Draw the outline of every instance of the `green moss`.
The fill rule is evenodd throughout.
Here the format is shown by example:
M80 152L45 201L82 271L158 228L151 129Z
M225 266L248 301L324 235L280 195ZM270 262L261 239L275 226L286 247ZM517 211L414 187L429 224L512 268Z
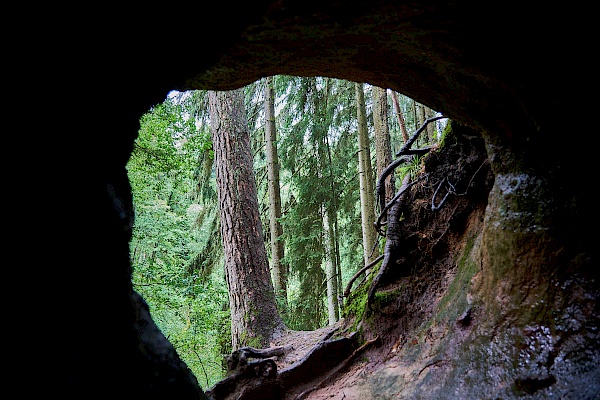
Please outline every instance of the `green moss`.
M453 121L452 120L448 120L448 121L444 128L439 141L439 147L443 147L446 143L445 144L447 136L448 137L453 137L456 142L456 138L451 134L453 129L452 126L453 125Z
M362 320L366 310L368 292L374 277L377 273L381 265L379 262L378 266L374 266L366 281L355 290L350 293L347 300L342 309L342 316L347 319L354 318L354 324L352 327L353 330Z
M342 310L342 314L344 318L354 318L358 321L361 320L365 310L368 292L368 285L363 284L355 291L350 293L346 302Z
M249 336L247 332L245 332L240 336L240 341L241 347L263 348L262 340L262 336Z
M262 340L260 336L256 336L256 337L249 338L247 342L247 346L255 348L262 348Z
M396 289L396 290L385 292L376 292L374 296L373 304L375 309L380 309L388 305L400 295L401 289Z

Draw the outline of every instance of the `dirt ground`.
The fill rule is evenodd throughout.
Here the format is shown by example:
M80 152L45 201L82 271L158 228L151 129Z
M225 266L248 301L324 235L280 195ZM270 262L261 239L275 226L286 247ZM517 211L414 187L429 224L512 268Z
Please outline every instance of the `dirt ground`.
M328 326L312 331L298 331L288 330L272 342L272 347L287 346L291 346L292 350L283 356L279 357L276 361L279 371L289 367L298 362L320 342L342 328L343 320L334 325Z

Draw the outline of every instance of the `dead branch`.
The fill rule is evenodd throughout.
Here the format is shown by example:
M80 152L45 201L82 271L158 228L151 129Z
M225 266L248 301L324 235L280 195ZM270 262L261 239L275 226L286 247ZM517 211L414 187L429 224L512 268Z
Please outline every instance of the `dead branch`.
M437 120L442 119L448 117L441 116L432 117L427 119L415 132L403 146L396 154L396 158L397 157L404 154L409 154L405 152L408 151L414 143L418 137L420 133L424 131L428 124Z
M432 197L431 204L431 211L435 211L442 207L442 206L445 202L446 201L449 194L456 194L455 188L445 176L440 182ZM435 202L435 200L440 189L445 182L447 186L447 192L446 194L441 201L436 207Z
M457 196L464 196L467 192L476 175L481 169L488 161L486 158L471 177L463 193L456 193L456 189L454 185L445 177L441 180L438 186L433 195L431 202L431 210L434 211L440 209L445 202L449 194L453 194ZM445 182L447 187L447 192L446 194L438 205L435 205L435 200L437 197L439 191Z
M343 293L343 297L348 297L349 293L350 295L351 288L354 282L364 271L368 270L375 265L380 261L383 259L384 255L380 255L374 260L362 268L351 278L350 279Z
M478 168L472 176L467 185L464 192L456 195L461 196L466 195L467 192L470 186L474 179L477 174L485 164L489 162L490 161L486 158Z
M376 240L372 247L368 257L371 258L373 255L379 243L379 242L381 235L378 235Z
M418 376L420 376L423 371L428 368L435 365L442 363L450 363L450 361L445 359L439 359L428 364L421 369L417 375Z

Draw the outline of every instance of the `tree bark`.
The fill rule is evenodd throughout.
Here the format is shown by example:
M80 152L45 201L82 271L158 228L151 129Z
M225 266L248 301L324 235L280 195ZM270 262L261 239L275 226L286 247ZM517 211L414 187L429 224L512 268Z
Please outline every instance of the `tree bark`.
M232 348L236 350L242 346L267 347L274 333L285 328L276 307L275 297L268 266L259 211L247 119L245 110L243 88L231 91L217 92L210 91L209 96L211 131L215 160L222 238L224 250L226 281L227 280L231 313Z
M363 86L363 83L356 83L355 87L357 107L358 133L358 141L359 149L358 153L359 163L358 167L359 171L360 193L362 226L363 240L364 265L368 265L372 260L378 256L378 252L375 246L377 235L374 225L375 218L374 201L374 187L370 151Z
M437 139L436 124L428 124L426 129L427 131L428 144L432 144L437 142ZM423 110L424 121L434 116L435 112L430 108L424 105L421 105L421 106Z
M275 121L275 115L273 77L266 78L265 97L265 135L268 178L270 234L271 250L271 263L273 282L276 298L282 312L287 311L287 266L281 263L284 256L284 244L281 239L282 233L282 228L279 220L282 214L280 190L280 179L279 175L280 169L279 160L277 150L277 135Z
M331 325L338 321L340 314L338 296L338 271L341 271L339 249L339 241L337 225L338 211L338 201L336 191L335 178L333 172L333 159L327 131L325 129L323 137L324 146L326 150L327 162L329 168L330 201L325 207L323 220L324 224L326 256L326 269L328 316L329 324ZM327 113L330 92L329 79L326 79L325 100L325 109ZM330 125L330 120L325 120L323 124L324 128Z
M422 126L428 118L427 113L428 108L422 104L418 103L416 107L416 111L417 115L416 119L418 127ZM423 147L431 143L431 139L430 135L432 124L428 124L426 127L426 135L419 136L418 143L418 147Z
M413 130L416 131L421 125L421 123L419 123L419 119L417 109L417 102L413 99L411 99L411 106L413 117L413 126L414 124Z
M387 90L379 87L373 87L373 117L375 130L376 152L376 175L378 178L385 169L392 161L392 156L390 136L388 122ZM380 206L380 210L395 196L395 183L394 174L393 172L386 177L384 185L385 187L385 203Z
M324 231L325 235L324 242L326 252L325 269L327 292L328 320L330 325L332 325L339 320L338 290L337 279L337 261L335 255L335 233L330 221L331 217L326 209L323 214Z
M400 107L398 98L396 92L392 90L391 92L394 106L399 124L401 129L401 133L404 143L408 142L409 137L408 132L406 126L404 117Z

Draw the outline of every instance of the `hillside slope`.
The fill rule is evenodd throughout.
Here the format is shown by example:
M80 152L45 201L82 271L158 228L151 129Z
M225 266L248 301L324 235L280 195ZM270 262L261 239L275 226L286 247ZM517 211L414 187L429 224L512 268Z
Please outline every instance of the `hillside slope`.
M449 399L524 399L563 398L592 399L600 393L597 346L589 346L590 341L598 343L598 294L590 277L576 276L559 286L557 276L538 277L508 273L493 283L506 292L507 296L492 299L484 266L486 257L484 245L486 224L494 223L486 213L494 181L482 139L476 132L457 123L451 123L442 144L424 157L422 167L413 179L417 181L400 203L396 228L386 271L382 275L371 303L366 302L368 290L373 284L373 275L353 289L345 304L345 318L337 324L312 332L289 331L272 344L286 349L283 355L272 358L277 366L277 374L258 369L255 373L230 380L226 385L207 394L214 399ZM535 265L545 263L542 253L539 260L527 260ZM548 287L553 278L555 289Z

